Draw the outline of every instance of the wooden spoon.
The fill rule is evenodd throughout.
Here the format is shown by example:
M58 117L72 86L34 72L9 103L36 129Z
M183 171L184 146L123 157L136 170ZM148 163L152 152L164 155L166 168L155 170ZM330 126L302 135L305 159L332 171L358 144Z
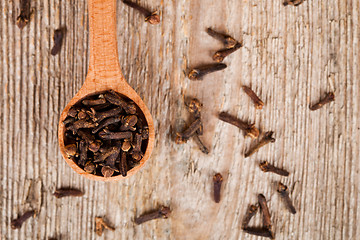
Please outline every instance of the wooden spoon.
M89 68L85 82L81 88L64 109L60 117L58 135L60 150L62 155L70 167L74 169L79 174L93 180L106 181L115 181L126 178L134 174L143 166L150 156L153 148L155 135L153 121L150 112L140 97L128 84L124 78L121 71L118 59L118 55L116 33L116 0L89 0L88 4L90 33L90 55ZM86 96L100 92L106 91L111 89L132 100L140 109L143 113L149 128L149 136L147 148L139 165L128 171L127 177L123 177L120 175L108 178L87 173L68 157L65 151L64 138L65 128L63 121L67 116L69 110L73 105Z

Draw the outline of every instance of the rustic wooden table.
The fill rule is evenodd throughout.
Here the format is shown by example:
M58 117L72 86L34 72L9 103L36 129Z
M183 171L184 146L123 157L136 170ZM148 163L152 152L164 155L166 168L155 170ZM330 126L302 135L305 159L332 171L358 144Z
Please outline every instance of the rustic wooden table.
M143 169L130 179L115 183L94 182L77 175L64 161L59 152L57 137L57 126L60 112L84 82L88 65L88 17L86 1L32 1L33 15L30 24L21 31L14 23L19 11L19 1L0 0L0 90L0 179L0 239L96 239L94 217L103 216L117 228L115 232L106 231L102 239L258 239L245 233L239 228L248 204L256 203L258 193L263 193L267 198L277 239L357 239L360 234L358 223L360 219L360 165L359 161L360 123L359 43L360 5L359 0L309 0L297 7L290 6L284 7L281 0L173 1L140 1L145 5L160 11L162 22L155 26L145 23L140 15L118 1L118 36L119 60L125 77L147 104L153 116L156 129L156 140L153 154ZM207 76L203 81L193 82L186 77L186 70L199 64L212 62L211 54L223 46L205 33L208 26L227 32L244 42L244 47L226 59L227 70ZM173 144L174 131L188 121L189 115L182 102L186 96L195 96L203 102L204 142L212 150L208 156L200 152L193 141L183 145ZM272 130L277 141L262 149L252 157L244 159L244 151L254 143L236 128L219 121L215 115L223 110L256 124L262 132ZM157 220L138 226L133 223L134 217L161 205L169 205L173 211L169 220ZM277 193L274 185L280 180L288 185L298 213L293 215L286 210ZM27 221L20 230L11 230L10 220L33 206L41 208L38 217ZM50 56L53 32L61 26L66 26L67 34L62 50L58 56ZM260 160L267 160L291 171L289 178L261 172L257 166ZM87 193L81 198L55 199L52 194L56 187L80 188ZM212 198L212 176L217 172L222 173L224 180L221 203L215 204ZM241 88L244 84L252 87L265 102L264 110L256 110ZM334 91L336 100L314 113L307 106L322 97L328 91ZM42 195L41 207L38 200L27 197L30 184L41 187ZM252 225L261 225L261 218L257 214Z

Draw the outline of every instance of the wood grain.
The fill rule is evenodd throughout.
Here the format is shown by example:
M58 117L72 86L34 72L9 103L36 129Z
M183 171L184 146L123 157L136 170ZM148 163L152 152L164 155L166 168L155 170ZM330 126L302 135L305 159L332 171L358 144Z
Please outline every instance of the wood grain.
M281 1L249 0L199 1L139 1L143 5L160 11L162 22L155 26L145 23L141 15L117 1L117 34L120 66L125 78L145 102L153 116L156 136L154 151L144 168L131 178L115 183L105 183L88 180L75 173L61 157L57 140L57 125L62 110L84 83L89 61L89 39L87 1L32 1L33 15L29 25L20 31L14 23L19 13L19 1L0 0L0 180L0 239L46 239L50 237L61 239L95 239L95 216L104 216L116 228L115 232L106 231L103 239L258 239L244 233L240 228L242 219L249 204L255 203L259 192L267 197L277 239L356 239L360 234L357 224L360 220L360 165L359 161L360 127L359 39L360 3L355 0L332 0L306 1L298 7L283 6ZM211 56L222 44L206 35L205 29L210 26L225 32L244 42L244 47L225 59L228 69L208 76L202 81L193 82L186 78L186 70L199 64L212 62ZM174 132L190 120L183 103L184 96L195 96L204 103L204 143L212 149L208 156L200 152L193 141L180 146L173 143ZM251 139L244 139L242 132L216 118L218 111L226 111L255 124L263 132L273 130L276 141L245 160L243 154L253 143ZM10 221L28 209L26 184L32 179L42 181L42 204L38 217L27 221L20 230L11 230ZM133 217L162 205L169 205L174 212L168 220L161 219L136 226L133 222ZM289 186L298 212L295 216L288 213L276 192L275 182L280 180ZM53 31L61 26L67 26L67 34L60 55L50 56ZM261 172L257 165L263 159L291 171L290 177L284 178ZM81 198L55 199L52 192L59 186L80 188L87 193ZM212 198L212 176L219 171L224 177L221 202L216 205ZM308 105L317 101L328 91L335 91L335 101L314 112L309 111ZM263 110L255 110L251 101L241 88L242 84L250 86L265 103ZM258 214L250 225L261 225L261 220Z

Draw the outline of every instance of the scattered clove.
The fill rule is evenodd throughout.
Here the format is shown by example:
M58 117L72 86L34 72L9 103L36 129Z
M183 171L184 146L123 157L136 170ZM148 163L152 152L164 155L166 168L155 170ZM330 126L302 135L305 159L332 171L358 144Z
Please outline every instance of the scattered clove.
M139 225L145 222L155 219L162 218L167 219L170 215L171 211L169 207L162 206L161 208L153 212L146 214L143 215L134 219L134 222Z
M271 239L275 239L274 233L270 230L266 228L252 227L248 227L244 229L243 230L247 233L256 236L267 237Z
M201 119L201 114L202 104L198 99L194 98L191 99L187 100L186 99L185 104L188 110L191 114L194 120L190 126L182 133L177 133L177 137L176 137L175 141L177 144L181 144L186 143L192 136L199 147L199 148L203 153L207 154L209 153L209 149L205 146L199 136L203 134L203 125Z
M262 147L271 142L275 142L275 139L273 138L272 137L273 132L271 131L267 132L266 132L264 137L254 146L248 150L249 151L245 153L245 158L249 157L259 150Z
M271 164L266 161L264 161L259 164L260 169L264 172L270 172L283 176L289 176L289 172L283 169L276 167L275 166Z
M229 56L231 54L239 49L243 46L241 43L236 43L236 45L234 47L220 50L216 52L215 53L212 58L213 58L213 60L219 63L223 61L225 57Z
M194 139L197 144L199 147L200 151L204 153L205 154L209 154L209 150L203 143L198 134L195 134Z
M177 133L176 143L179 144L186 143L188 139L189 139L200 129L202 125L201 120L202 119L198 118L182 133Z
M25 221L31 217L35 217L36 215L36 214L35 210L31 210L27 211L22 215L18 217L18 218L11 221L11 228L14 229L20 229L22 225Z
M254 205L250 205L248 208L246 213L245 214L244 218L242 222L242 229L246 229L247 228L249 223L252 218L256 213L258 209L258 206Z
M212 37L220 41L224 44L225 48L232 48L238 43L235 39L230 36L226 34L220 33L210 28L207 28L207 33Z
M304 2L306 0L285 0L283 3L284 6L290 5L297 6Z
M53 194L56 198L71 197L80 197L84 195L85 194L81 191L76 189L66 188L59 188L61 189L56 189L56 190Z
M137 10L145 16L145 21L151 24L155 25L160 23L160 17L157 13L157 11L153 12L151 12L143 7L134 2L132 2L128 0L123 0L123 3L127 5L132 8L136 9Z
M203 105L202 104L198 99L194 98L192 99L186 103L184 104L186 105L188 110L196 119L201 117L201 110Z
M31 9L30 11L31 5L30 0L20 0L20 13L16 20L16 23L19 28L22 29L27 25L30 20L31 14Z
M54 37L53 35L54 44L53 48L51 50L51 55L55 56L56 55L60 52L62 45L63 41L66 31L66 29L64 28L59 28L54 31Z
M313 111L317 110L323 107L323 105L324 105L331 102L335 100L335 97L333 92L328 92L325 97L325 98L322 99L317 103L311 106L309 106L310 110Z
M95 217L95 231L98 236L102 236L104 229L104 228L112 231L115 231L115 228L111 227L102 217Z
M220 63L214 63L216 64L205 65L197 67L193 69L189 72L188 76L190 80L202 80L203 77L208 74L214 72L222 70L226 68L227 66L226 64Z
M254 139L258 138L259 134L259 130L256 128L255 128L254 124L249 124L227 113L223 112L222 111L219 115L219 119L222 121L226 122L233 125L237 127L245 132L245 136L249 136Z
M271 216L267 205L265 196L262 194L258 194L258 200L263 217L263 225L266 229L271 230L272 226L271 221Z
M242 88L246 94L250 97L254 104L256 109L262 109L264 105L264 104L261 100L255 93L252 89L246 86L242 86Z
M296 210L289 196L288 187L280 182L279 182L277 190L284 202L286 206L292 214L296 214Z
M223 180L222 174L218 173L213 176L214 190L214 199L215 203L219 203L220 201L220 197L221 187Z

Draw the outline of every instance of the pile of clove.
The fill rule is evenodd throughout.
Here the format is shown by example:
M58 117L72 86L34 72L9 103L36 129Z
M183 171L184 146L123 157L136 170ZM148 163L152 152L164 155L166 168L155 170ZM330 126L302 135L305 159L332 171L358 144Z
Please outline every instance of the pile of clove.
M100 176L109 177L121 174L123 177L127 177L127 172L138 164L142 158L147 146L149 134L149 130L145 119L140 109L131 101L121 96L113 90L86 97L78 102L69 110L68 115L64 121L66 131L64 136L65 150L69 158L73 160L78 166L88 173Z

